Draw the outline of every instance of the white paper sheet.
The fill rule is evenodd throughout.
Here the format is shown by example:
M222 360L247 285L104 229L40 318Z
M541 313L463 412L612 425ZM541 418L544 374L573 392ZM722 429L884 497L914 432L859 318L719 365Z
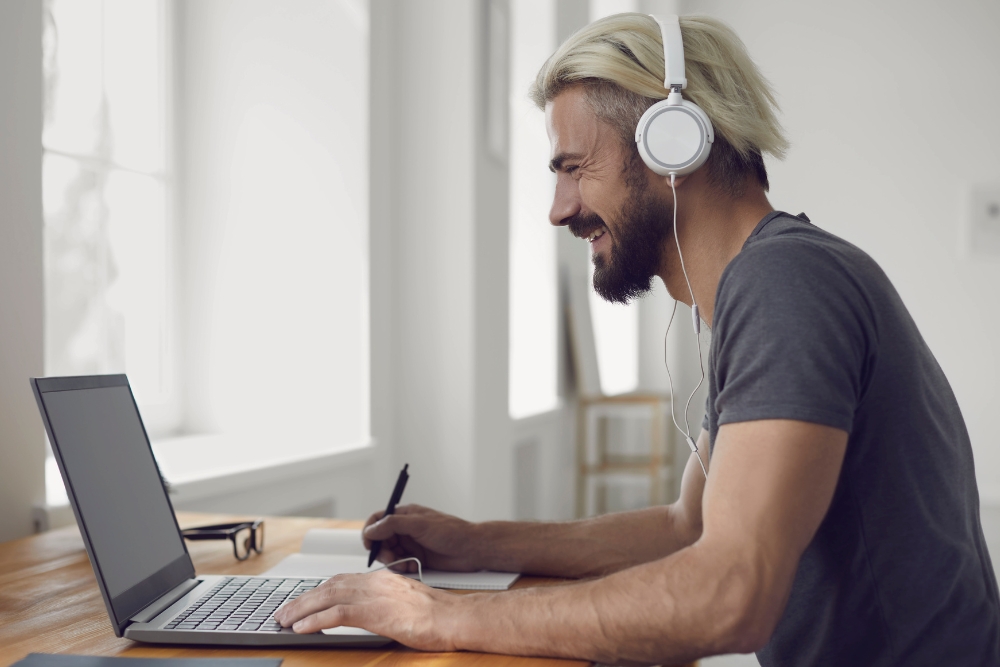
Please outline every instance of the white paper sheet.
M312 529L307 532L300 548L300 552L304 554L325 554L351 556L363 556L367 560L368 552L364 547L360 530L344 529Z
M328 578L338 574L361 573L381 569L382 563L375 563L370 570L367 566L368 552L364 550L359 531L339 529L314 529L308 531L303 541L300 553L290 555L262 575L269 577L316 577ZM519 578L520 574L483 571L479 572L447 572L424 569L423 582L428 586L445 589L472 590L506 590ZM403 575L415 579L419 578L415 572Z
M338 574L361 573L369 571L367 567L367 556L335 555L308 553L291 554L261 576L274 577L307 577L328 578ZM372 569L377 569L382 564L376 563Z

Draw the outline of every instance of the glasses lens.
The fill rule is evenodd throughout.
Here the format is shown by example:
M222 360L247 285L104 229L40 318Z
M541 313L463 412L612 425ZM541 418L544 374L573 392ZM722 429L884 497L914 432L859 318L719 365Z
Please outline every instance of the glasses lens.
M249 555L252 544L252 529L248 526L239 530L233 535L234 543L234 549L235 555L238 560L245 560Z
M258 553L262 553L264 548L264 522L262 521L256 525L255 543L255 549Z

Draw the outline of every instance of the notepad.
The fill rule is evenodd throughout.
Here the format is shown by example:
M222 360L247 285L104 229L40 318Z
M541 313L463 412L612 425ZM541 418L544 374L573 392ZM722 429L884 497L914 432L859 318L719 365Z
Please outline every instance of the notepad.
M308 531L303 541L300 553L290 555L262 575L269 577L330 577L338 574L361 573L377 570L383 566L376 562L371 568L367 567L368 552L363 547L360 531L345 529L313 529ZM424 568L423 573L423 583L434 588L462 590L506 590L519 578L520 574L488 571L468 572L446 572ZM418 580L417 573L409 573L402 575Z

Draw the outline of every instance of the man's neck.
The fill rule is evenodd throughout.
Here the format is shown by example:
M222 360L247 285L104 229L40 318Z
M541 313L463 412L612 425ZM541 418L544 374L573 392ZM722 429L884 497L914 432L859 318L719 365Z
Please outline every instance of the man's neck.
M678 233L684 265L702 319L711 327L713 322L716 290L724 269L738 253L761 219L774 210L761 187L754 182L748 184L745 195L736 199L720 196L711 190L706 178L689 178L684 189L678 187ZM691 306L691 295L684 277L675 241L672 234L667 243L664 266L659 273L671 296Z

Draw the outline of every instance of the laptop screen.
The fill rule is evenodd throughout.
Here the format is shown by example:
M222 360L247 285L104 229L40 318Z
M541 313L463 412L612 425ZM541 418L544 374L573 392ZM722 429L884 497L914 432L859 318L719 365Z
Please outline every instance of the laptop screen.
M172 567L180 559L189 560L129 386L123 375L116 386L95 386L57 390L50 384L61 379L41 379L37 381L44 414L47 418L52 445L68 484L67 490L74 503L84 536L89 543L95 571L101 580L119 623L177 584ZM155 578L156 584L150 589L150 577ZM110 380L114 376L89 380Z

